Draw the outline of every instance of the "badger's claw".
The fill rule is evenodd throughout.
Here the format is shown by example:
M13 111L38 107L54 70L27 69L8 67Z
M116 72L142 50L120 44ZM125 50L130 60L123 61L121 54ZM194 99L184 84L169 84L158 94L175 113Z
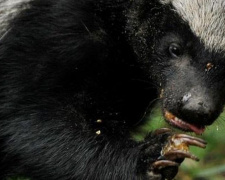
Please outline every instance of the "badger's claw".
M173 140L176 139L181 141L181 143L184 143L188 145L197 146L201 148L205 148L207 143L203 140L199 138L190 136L185 134L176 134L172 136Z
M164 147L161 153L161 157L159 158L164 158L168 160L174 160L179 159L188 158L192 159L196 161L200 161L199 160L196 156L191 154L189 151L189 147L190 145L195 146L202 148L205 148L207 143L203 140L199 138L194 137L184 134L175 134L171 136L170 136L168 140L168 142Z
M196 161L199 161L199 158L189 152L185 152L180 150L173 150L175 151L171 151L165 152L165 153L162 158L173 160L179 159L188 158L192 159Z
M175 176L175 174L169 175L168 174L167 170L173 168L175 169L174 173L178 168L183 159L188 158L193 159L191 160L199 161L198 157L190 153L189 148L189 146L194 146L202 148L205 148L207 143L203 140L199 138L190 136L185 134L173 134L172 133L170 129L165 128L157 130L154 133L155 135L172 134L168 136L167 142L164 146L161 152L161 156L158 159L158 160L153 163L151 167L151 171L155 173L160 173L165 175L165 172L167 172L166 177L172 176L171 177ZM171 178L166 178L169 179L173 179Z
M167 128L162 128L158 129L154 131L154 135L159 135L167 133L171 133L173 131L171 129Z
M180 164L173 161L167 160L160 160L155 162L154 162L152 166L152 167L154 170L158 169L159 170L166 167L171 166L177 166L178 168L179 165Z

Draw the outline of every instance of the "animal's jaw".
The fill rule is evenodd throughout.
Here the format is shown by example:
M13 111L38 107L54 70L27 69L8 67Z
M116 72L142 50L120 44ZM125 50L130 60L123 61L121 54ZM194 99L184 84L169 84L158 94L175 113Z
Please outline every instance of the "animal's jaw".
M205 130L205 126L196 126L198 125L188 123L177 117L170 112L166 110L164 110L164 115L165 119L168 123L176 128L180 129L184 131L193 132L197 134L198 135L199 135L203 134Z

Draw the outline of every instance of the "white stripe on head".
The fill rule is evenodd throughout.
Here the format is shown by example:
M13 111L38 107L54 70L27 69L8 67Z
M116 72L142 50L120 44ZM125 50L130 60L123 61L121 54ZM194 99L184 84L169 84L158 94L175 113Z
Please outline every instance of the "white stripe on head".
M0 0L0 38L6 34L10 27L9 28L9 24L10 20L11 20L23 10L29 8L29 4L28 3L33 0Z
M167 4L171 3L172 5L178 13L189 25L194 34L200 38L201 40L205 45L205 46L211 50L219 51L221 50L225 50L225 0L160 0L163 4Z

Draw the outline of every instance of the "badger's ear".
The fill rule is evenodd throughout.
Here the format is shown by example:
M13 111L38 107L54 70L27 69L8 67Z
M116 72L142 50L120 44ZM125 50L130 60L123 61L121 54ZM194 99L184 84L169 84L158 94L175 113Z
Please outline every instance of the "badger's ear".
M29 3L34 0L0 0L0 39L10 28L10 22L22 11L29 8Z

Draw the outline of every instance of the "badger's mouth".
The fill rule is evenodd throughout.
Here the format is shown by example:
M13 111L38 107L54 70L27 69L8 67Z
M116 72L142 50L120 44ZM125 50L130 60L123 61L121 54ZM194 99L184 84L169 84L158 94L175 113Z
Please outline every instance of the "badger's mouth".
M201 127L196 125L185 122L181 119L180 119L168 111L166 109L164 112L164 116L167 122L171 125L175 127L184 131L194 132L198 135L204 134L203 133L205 130L205 126L201 126Z

